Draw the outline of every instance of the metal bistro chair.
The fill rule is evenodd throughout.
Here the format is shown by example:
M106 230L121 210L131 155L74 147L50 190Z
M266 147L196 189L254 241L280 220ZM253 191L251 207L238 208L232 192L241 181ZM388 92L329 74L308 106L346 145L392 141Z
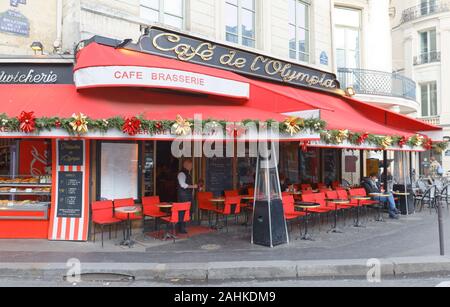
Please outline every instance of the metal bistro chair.
M421 195L414 196L414 201L415 207L416 209L419 204L420 206L419 212L422 212L425 205L428 205L430 209L435 208L436 202L436 186L431 186Z
M441 204L443 203L447 205L447 210L450 206L450 184L448 184L440 191L439 192L437 196L438 200L437 201Z

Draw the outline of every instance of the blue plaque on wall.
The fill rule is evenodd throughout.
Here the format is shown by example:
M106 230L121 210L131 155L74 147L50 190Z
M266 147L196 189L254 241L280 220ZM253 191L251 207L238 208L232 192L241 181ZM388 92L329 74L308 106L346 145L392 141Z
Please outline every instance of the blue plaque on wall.
M10 0L10 6L17 7L18 7L19 1L20 0Z
M8 33L10 34L22 36L29 37L30 29L30 24L28 19L21 13L17 11L13 10L9 10L0 14L0 32Z

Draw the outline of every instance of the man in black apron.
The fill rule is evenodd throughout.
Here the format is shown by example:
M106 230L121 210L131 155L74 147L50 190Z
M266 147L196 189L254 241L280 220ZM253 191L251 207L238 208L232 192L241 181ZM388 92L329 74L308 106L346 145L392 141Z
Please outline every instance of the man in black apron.
M193 197L193 191L199 187L193 184L191 173L193 166L192 160L185 160L183 163L183 168L178 175L177 179L177 190L178 202L182 203L187 202L191 202L192 205ZM182 234L187 234L186 227L186 222L181 222L177 224L178 232ZM184 216L179 218L181 221Z

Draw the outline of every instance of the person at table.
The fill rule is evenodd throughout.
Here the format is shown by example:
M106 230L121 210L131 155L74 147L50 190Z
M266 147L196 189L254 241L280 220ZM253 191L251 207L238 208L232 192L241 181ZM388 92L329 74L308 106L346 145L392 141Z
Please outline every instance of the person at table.
M387 196L378 196L372 198L381 203L388 205L389 215L390 219L399 219L399 212L396 207L394 196L390 193L387 193L382 189L378 179L378 174L372 173L368 179L363 182L363 186L365 189L368 195L373 194L381 194L385 193Z
M178 202L184 203L185 202L191 202L192 204L193 198L193 191L199 187L193 184L191 173L193 166L192 160L188 159L183 162L183 169L179 173L177 178L178 178L177 190ZM177 226L179 233L183 234L187 234L186 226L186 222L180 222Z

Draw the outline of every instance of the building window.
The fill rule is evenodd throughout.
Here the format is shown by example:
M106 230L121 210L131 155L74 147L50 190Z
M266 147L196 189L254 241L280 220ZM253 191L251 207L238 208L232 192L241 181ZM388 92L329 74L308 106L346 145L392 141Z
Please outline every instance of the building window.
M419 33L420 37L420 51L421 55L428 55L432 53L437 51L437 40L436 31L435 29Z
M256 11L255 0L226 0L225 16L226 28L226 41L254 48L256 44L256 33L255 29Z
M437 98L437 83L435 82L431 82L427 83L420 84L421 94L422 116L423 117L431 117L436 116L438 115Z
M310 56L310 5L309 1L301 0L289 0L289 42L290 58L298 60L304 62L309 62Z
M184 28L184 13L185 9L184 4L185 0L140 0L140 14L141 18L145 19L151 22L157 22L165 24L180 29Z
M421 14L422 15L427 15L431 14L435 12L437 7L437 1L435 0L421 0L420 4Z
M361 30L362 26L361 17L361 10L340 7L336 7L334 11L335 23L336 49L337 68L361 68L361 63L360 51L361 49Z

